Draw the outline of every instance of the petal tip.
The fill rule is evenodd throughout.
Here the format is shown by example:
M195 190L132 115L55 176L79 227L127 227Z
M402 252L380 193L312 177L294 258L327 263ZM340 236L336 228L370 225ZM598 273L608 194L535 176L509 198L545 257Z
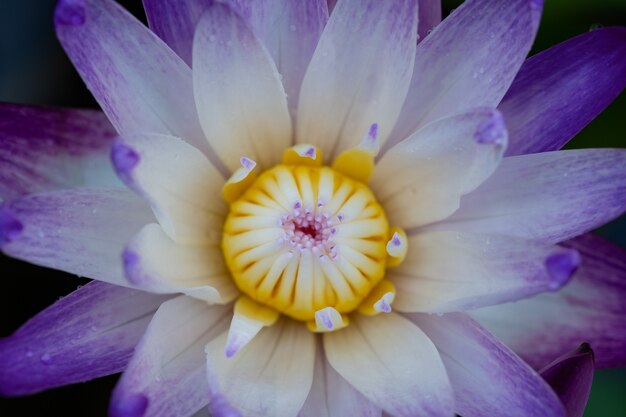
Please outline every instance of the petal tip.
M484 144L489 144L502 145L506 144L508 134L502 114L498 111L495 110L490 112L490 117L482 123L478 127L474 134L474 138L477 143Z
M112 145L111 152L111 160L118 175L124 182L128 183L131 177L131 173L140 161L140 156L134 149L120 142L116 142Z
M125 248L122 254L122 261L126 279L131 283L136 284L138 280L141 260L138 253L128 248Z
M140 417L144 416L148 406L148 398L142 394L133 394L116 399L112 402L110 410L110 417Z
M550 289L557 290L569 282L569 281L580 265L580 254L575 250L569 250L571 251L556 253L548 256L545 261L545 265L548 273L553 280L550 285Z
M0 247L11 242L20 236L24 228L23 224L12 214L5 208L0 207Z
M55 22L60 25L75 26L79 26L85 23L86 19L86 9L85 0L60 0L57 4L54 15Z

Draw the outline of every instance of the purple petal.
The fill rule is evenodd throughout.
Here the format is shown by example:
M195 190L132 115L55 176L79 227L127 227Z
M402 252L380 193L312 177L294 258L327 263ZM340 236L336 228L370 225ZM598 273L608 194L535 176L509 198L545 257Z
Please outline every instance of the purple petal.
M573 349L581 343L587 341L594 347L597 366L602 368L626 366L626 276L626 250L610 243L599 237L588 234L562 244L568 248L577 250L581 256L581 265L571 282L558 292L539 296L515 303L486 308L472 312L484 325L529 363L538 369L565 351Z
M165 42L191 67L192 61L192 45L196 26L202 14L208 7L214 3L214 0L184 0L175 2L167 0L142 0L150 29L160 37Z
M328 160L332 160L339 152L356 146L375 120L378 124L381 143L385 142L400 111L411 78L417 35L417 0L341 0L336 6L321 37L303 81L298 109L296 130L298 143L314 143Z
M30 193L83 185L102 185L119 186L119 182L114 176L107 158L108 149L116 133L102 112L90 110L56 109L5 103L0 103L0 201L6 200Z
M578 252L550 245L541 245L528 240L504 236L446 232L426 233L409 236L409 252L403 264L388 271L388 276L398 290L393 306L398 311L443 313L468 310L522 299L547 291L556 291L568 282L578 266Z
M434 28L436 26L441 22L442 14L441 0L418 0L418 42L422 41Z
M566 409L568 417L582 417L590 394L595 369L594 354L589 344L583 343L579 348L565 354L560 357L548 365L540 372L542 376L551 386L560 398Z
M145 415L152 417L187 417L206 405L209 400L206 376L204 347L215 337L227 329L232 312L229 306L212 306L185 296L181 296L163 303L152 319L145 334L135 349L135 353L114 390L110 406L110 417L140 417Z
M536 416L564 417L565 413L562 405L552 389L525 363L507 347L468 316L461 314L450 314L440 317L418 314L413 314L409 316L433 341L440 353L450 379L455 395L456 413L466 417L499 416L519 417Z
M542 6L533 0L467 0L440 24L432 32L417 48L413 76L406 101L387 146L391 146L407 137L418 128L431 121L478 107L495 107L502 99L531 47L538 25Z
M199 124L194 103L191 69L153 33L112 0L104 0L84 2L73 0L60 0L56 9L56 29L59 40L90 90L119 133L152 132L171 134L184 139L205 152L210 153ZM83 23L78 25L66 24L68 15L78 14L84 15Z
M616 27L597 30L585 33L551 48L532 57L525 62L499 108L505 115L510 136L510 144L506 155L514 155L558 150L608 106L626 86L626 28Z
M17 238L22 232L24 227L22 223L9 212L9 211L2 207L0 207L0 247L4 246Z
M64 6L58 7L55 11L55 21L56 21L63 25L80 26L86 21L85 0L61 0Z
M129 285L123 277L120 258L124 245L144 224L152 222L154 218L146 205L129 191L124 189L97 189L78 188L39 194L33 194L10 201L0 208L0 218L4 219L4 225L0 225L0 232L4 237L1 249L7 255L33 263L100 280L125 286ZM17 221L23 225L22 233L17 233L19 228Z
M440 223L429 227L433 229L509 235L550 243L556 243L587 232L617 217L626 209L626 149L582 149L516 156L505 158L490 178L474 191L462 198L460 208L451 216Z
M0 341L0 395L24 395L67 384L85 381L121 371L126 365L131 356L153 313L166 298L93 281L55 303L31 319L12 335Z

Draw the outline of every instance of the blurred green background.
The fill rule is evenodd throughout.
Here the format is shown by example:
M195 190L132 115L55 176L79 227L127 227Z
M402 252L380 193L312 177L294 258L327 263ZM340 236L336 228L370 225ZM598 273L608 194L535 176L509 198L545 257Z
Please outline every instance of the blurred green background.
M97 107L56 41L52 25L53 0L0 0L0 101L80 107ZM31 316L87 280L26 264L0 256L0 269L5 278L0 296L0 336L8 335ZM532 54L599 26L626 25L626 0L545 0L544 13L537 39ZM30 397L0 401L0 416L12 417L41 415L82 416L94 417L105 416L110 392L118 378L111 376L90 383L61 388ZM567 147L626 147L626 94L622 94L612 105L573 140ZM585 417L626 416L626 369L597 371ZM597 231L602 235L626 247L626 215ZM132 12L143 20L141 0L119 1ZM444 16L463 2L458 0L443 0Z

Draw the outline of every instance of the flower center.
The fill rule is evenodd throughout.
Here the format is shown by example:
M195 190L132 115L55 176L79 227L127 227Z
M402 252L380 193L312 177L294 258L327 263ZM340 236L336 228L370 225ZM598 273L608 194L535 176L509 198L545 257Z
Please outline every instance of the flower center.
M353 312L384 278L388 256L389 228L385 213L367 186L329 167L281 164L262 172L232 204L224 226L222 246L226 261L236 285L252 300L299 320L307 321L316 320L316 312L331 311L342 314Z

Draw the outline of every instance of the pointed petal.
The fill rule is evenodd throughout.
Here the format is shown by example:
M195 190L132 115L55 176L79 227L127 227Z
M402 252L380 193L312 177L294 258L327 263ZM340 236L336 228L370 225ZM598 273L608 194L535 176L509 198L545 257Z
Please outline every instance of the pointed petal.
M568 417L583 417L584 412L591 389L595 369L594 354L589 344L583 343L580 347L561 356L541 370L541 375L551 386L557 394L566 408Z
M324 334L324 346L329 362L338 373L371 401L396 417L409 417L420 415L448 417L453 414L453 393L444 367L434 345L422 331L406 319L394 313L369 317L357 316L348 327L339 331Z
M205 373L204 346L226 329L232 311L230 306L211 306L183 295L166 302L158 309L139 344L133 357L114 390L110 406L110 417L187 417L208 403L208 390Z
M299 413L297 417L343 417L347 416L362 417L381 417L382 410L371 402L336 372L326 359L321 345L317 352L313 383L306 401Z
M392 145L407 137L418 128L431 121L477 107L495 107L505 94L531 47L538 26L542 4L542 0L468 0L456 9L417 47L413 76L407 97L388 145Z
M433 228L459 231L510 235L550 243L560 242L591 230L615 218L626 210L626 149L582 149L517 156L504 159L493 175L477 189L462 199L459 211Z
M243 294L235 303L233 316L228 333L225 354L229 359L233 356L249 343L258 333L262 328L270 326L276 323L280 316L279 312L256 302Z
M227 207L219 196L224 178L201 152L177 138L171 136L155 134L138 134L121 137L111 148L111 158L117 174L126 184L149 202L157 218L167 234L174 240L180 243L219 243L221 239L220 230Z
M280 80L280 76L270 55L243 19L225 5L216 3L207 10L198 24L194 41L194 88L199 117L207 138L225 165L232 171L238 168L241 156L252 158L264 167L269 167L279 162L283 151L291 144L292 130L285 94Z
M92 110L57 109L6 103L0 103L0 202L14 198L25 194L79 186L121 186L113 174L108 157L108 150L116 133L102 112Z
M200 149L207 151L207 145L199 125L193 99L192 77L190 68L154 34L120 6L111 0L88 1L60 0L55 11L55 20L57 35L62 45L90 90L120 134L147 132L171 134L182 138Z
M372 123L379 123L381 143L385 141L397 118L410 81L416 41L417 23L417 0L411 0L343 0L337 4L323 33L303 81L298 111L297 142L314 144L319 147L327 160L332 160L339 152L357 145Z
M150 29L155 33L191 67L192 61L192 48L194 35L196 26L203 12L212 4L214 0L180 0L175 2L164 0L143 0L143 4Z
M126 277L133 286L147 291L159 293L173 293L180 292L208 303L217 303L222 304L232 301L239 293L234 285L229 273L224 264L222 252L218 246L191 245L176 244L164 233L159 225L152 223L145 226L128 244L123 253L123 259Z
M215 384L209 384L212 396L223 395L224 399L240 412L243 417L294 417L304 404L312 382L315 356L315 340L313 334L300 324L287 320L281 320L277 324L263 329L248 345L232 358L227 358L224 352L226 341L226 333L207 346L209 370L215 374Z
M394 309L411 312L430 312L441 313L461 311L522 299L547 291L556 291L569 282L578 265L580 259L577 252L556 246L542 245L522 239L491 235L467 234L452 232L420 233L409 238L409 253L405 261L397 267L388 271L388 276L397 288Z
M63 385L85 381L119 372L124 369L154 312L166 298L103 283L93 281L64 297L32 318L9 337L0 339L0 395L9 396L30 394Z
M600 29L585 33L553 47L532 57L525 62L499 107L505 116L510 136L510 145L506 152L507 156L558 150L608 106L626 86L626 29L619 27Z
M281 76L291 113L295 116L301 84L319 39L328 19L328 8L325 0L294 1L290 0L227 0L226 2L241 14L252 28L272 57Z
M145 203L127 190L119 188L111 189L99 189L78 188L38 194L33 194L13 200L0 207L0 243L2 252L10 256L36 264L124 286L130 285L123 277L121 258L123 248L127 241L145 224L153 221L153 217Z
M413 313L410 317L431 339L439 351L449 376L455 395L456 413L466 417L499 416L518 417L535 416L566 417L565 411L557 396L547 383L540 378L538 374L508 348L468 316L461 314L449 314L439 317Z
M501 305L473 311L472 315L537 370L563 352L573 349L581 343L586 341L593 345L597 367L626 367L626 352L623 348L626 344L626 253L624 249L593 235L585 235L564 243L567 247L578 250L581 255L581 266L571 283L555 294L544 294L521 302Z
M445 218L454 212L458 207L461 196L473 190L492 174L499 164L506 145L507 134L500 112L488 109L478 109L467 113L450 117L431 123L391 149L382 157L375 169L371 182L371 186L380 202L384 205L390 222L405 229L421 226Z

